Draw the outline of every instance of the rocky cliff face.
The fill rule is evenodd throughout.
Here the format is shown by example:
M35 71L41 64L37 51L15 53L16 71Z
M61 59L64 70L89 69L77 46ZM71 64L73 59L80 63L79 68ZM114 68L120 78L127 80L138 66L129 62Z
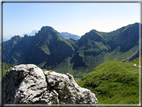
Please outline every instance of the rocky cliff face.
M2 83L3 81L3 103L6 104L97 104L98 101L94 93L93 93L89 90L78 86L73 77L73 76L67 73L68 74L62 74L54 72L47 71L43 72L40 68L35 65L31 64L26 64L28 65L21 64L23 65L14 66L12 69L11 67L3 78Z

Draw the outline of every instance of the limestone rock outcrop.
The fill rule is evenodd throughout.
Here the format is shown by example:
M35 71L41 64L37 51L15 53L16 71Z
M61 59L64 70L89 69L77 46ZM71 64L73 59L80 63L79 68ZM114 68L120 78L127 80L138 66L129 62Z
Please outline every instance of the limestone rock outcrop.
M3 78L2 82L3 102L5 104L97 104L98 101L94 93L93 94L90 90L83 88L81 88L75 81L73 77L73 76L68 73L66 74L62 74L54 72L46 71L42 71L40 68L33 64L29 64L25 65L26 64L20 64L22 65L13 66L15 67L9 69L6 74Z

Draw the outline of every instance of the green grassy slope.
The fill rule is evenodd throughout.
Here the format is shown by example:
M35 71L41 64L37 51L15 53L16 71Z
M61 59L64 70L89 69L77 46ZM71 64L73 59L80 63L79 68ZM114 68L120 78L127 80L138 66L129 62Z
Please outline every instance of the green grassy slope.
M135 63L135 64L139 65L139 59L141 60L141 56L140 58L135 58L137 59L132 60L131 63Z
M14 66L6 63L3 63L1 64L0 62L0 69L2 65L3 64L2 71L0 74L2 74L3 77L6 73L8 69L11 69L9 68Z
M139 68L132 65L135 63L131 62L132 63L120 62L111 61L102 64L98 66L90 73L84 77L80 80L78 80L78 84L82 87L88 88L89 89L96 94L96 96L98 99L98 104L138 104L139 102ZM133 62L137 62L139 61L135 61ZM136 60L138 60L137 58Z

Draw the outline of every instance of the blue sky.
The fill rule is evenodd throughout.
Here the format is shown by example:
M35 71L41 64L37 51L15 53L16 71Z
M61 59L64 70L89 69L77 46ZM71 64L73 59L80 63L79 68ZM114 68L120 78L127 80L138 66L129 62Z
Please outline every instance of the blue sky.
M51 26L56 30L59 32L67 32L81 36L93 29L95 29L99 31L108 32L115 30L123 26L125 26L129 24L132 24L136 22L140 22L140 4L138 3L3 3L3 38L6 39L10 39L12 36L17 35L21 35L25 33L29 33L33 31L34 30L40 30L42 26Z

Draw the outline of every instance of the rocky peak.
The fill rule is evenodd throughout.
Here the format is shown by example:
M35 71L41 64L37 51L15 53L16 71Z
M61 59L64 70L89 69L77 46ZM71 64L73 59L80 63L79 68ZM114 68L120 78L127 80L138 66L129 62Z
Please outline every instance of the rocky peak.
M38 38L37 40L39 40L43 39L45 42L45 40L49 41L56 40L54 41L62 39L61 35L53 28L49 26L44 26L38 31L39 32L35 35L39 37Z
M97 104L98 101L94 93L93 94L90 90L83 88L81 88L75 81L72 75L68 74L62 74L54 72L47 71L43 72L40 68L35 65L31 64L26 64L28 65L21 64L23 65L18 65L13 67L12 69L11 67L3 78L2 83L3 81L3 103L6 104L52 104Z
M90 43L90 41L91 41L95 42L93 41L105 43L104 39L103 38L99 33L99 32L93 29L94 30L92 30L81 37L78 41L78 43L79 47L84 46L82 45Z
M49 31L54 30L52 27L48 26L43 26L41 29L41 31Z
M13 40L17 41L21 39L22 38L18 35L16 35L10 39Z
M26 34L25 33L24 38L28 38L28 35Z

